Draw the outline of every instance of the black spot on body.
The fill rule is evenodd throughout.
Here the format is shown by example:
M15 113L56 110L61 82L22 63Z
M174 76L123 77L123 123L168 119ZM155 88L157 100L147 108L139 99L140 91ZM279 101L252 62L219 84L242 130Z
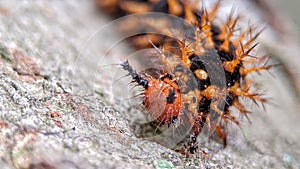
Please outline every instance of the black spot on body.
M206 98L207 97L203 97L198 104L198 112L208 113L206 112L208 112L210 108L211 100Z
M203 59L202 61L201 56L193 55L189 57L189 58L192 63L191 68L190 66L190 70L194 72L194 71L198 69L203 69L201 70L207 71L204 62L203 64Z
M170 104L174 103L175 99L176 99L175 90L173 89L171 90L170 91L170 92L168 96L166 98L167 103Z
M218 54L222 62L227 61L232 61L234 58L233 54L231 52L219 51L218 50Z
M241 82L241 79L242 81L244 77L241 76L240 71L239 73L241 66L242 68L242 63L240 63L238 64L237 65L234 70L233 73L231 73L225 70L226 81L227 87L231 87L236 83L234 82L238 82L240 86Z

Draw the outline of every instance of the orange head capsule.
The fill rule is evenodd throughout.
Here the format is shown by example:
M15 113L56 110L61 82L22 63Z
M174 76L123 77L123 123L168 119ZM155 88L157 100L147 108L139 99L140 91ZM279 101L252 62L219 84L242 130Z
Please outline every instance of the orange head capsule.
M155 118L159 125L168 124L170 124L174 122L180 114L183 108L182 101L182 97L178 86L175 81L171 80L168 76L163 76L158 79L150 78L148 80L148 87L145 91L144 96L145 94L144 100L144 104L147 109L152 117Z
M150 116L155 119L156 122L160 125L166 124L170 124L174 122L180 114L183 109L182 100L182 96L179 89L178 85L172 78L169 74L162 75L157 79L151 76L147 75L143 77L139 74L129 65L128 61L125 62L120 65L124 68L123 69L128 71L130 76L133 78L133 82L135 82L141 86L145 89L143 103L148 111Z

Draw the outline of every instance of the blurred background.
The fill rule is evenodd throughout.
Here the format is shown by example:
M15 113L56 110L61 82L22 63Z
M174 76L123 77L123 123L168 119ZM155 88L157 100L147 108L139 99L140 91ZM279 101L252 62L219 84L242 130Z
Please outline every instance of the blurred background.
M295 25L298 33L299 34L300 31L300 13L299 9L300 5L300 1L298 0L284 0L286 1L280 0L270 0L270 2L274 2L274 5L278 6L282 10L283 14L290 18L293 25L294 23ZM298 37L300 36L298 35Z

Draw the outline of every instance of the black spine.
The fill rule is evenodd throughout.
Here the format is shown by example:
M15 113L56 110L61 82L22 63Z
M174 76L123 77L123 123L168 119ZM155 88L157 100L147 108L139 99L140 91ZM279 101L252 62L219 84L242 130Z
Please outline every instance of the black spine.
M133 79L133 81L144 87L146 90L148 87L148 81L137 73L134 69L130 66L128 61L125 61L125 62L121 64L122 68L130 73L128 74L129 76L130 74Z

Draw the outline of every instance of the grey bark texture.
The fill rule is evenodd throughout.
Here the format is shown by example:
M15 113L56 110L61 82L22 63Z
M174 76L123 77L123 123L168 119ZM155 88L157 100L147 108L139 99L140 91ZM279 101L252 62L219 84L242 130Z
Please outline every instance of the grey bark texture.
M131 112L123 107L124 102L111 101L119 92L111 86L118 77L111 79L108 71L104 72L96 67L108 49L106 42L112 38L100 32L90 45L88 39L100 28L110 21L96 8L93 1L28 1L6 0L0 2L0 138L0 169L18 168L160 168L300 168L300 122L299 103L297 99L300 83L299 49L296 37L293 33L280 34L271 24L260 39L261 46L265 47L272 55L276 63L281 63L281 67L271 71L272 75L266 73L254 78L264 89L268 89L265 93L270 99L272 104L267 104L265 110L260 107L253 106L252 112L249 116L252 123L244 119L239 134L233 135L229 146L209 153L209 159L204 159L200 153L187 158L150 140L139 138L133 133L128 121ZM123 51L114 51L107 54L108 58L117 55L121 55ZM85 58L86 54L95 56Z

